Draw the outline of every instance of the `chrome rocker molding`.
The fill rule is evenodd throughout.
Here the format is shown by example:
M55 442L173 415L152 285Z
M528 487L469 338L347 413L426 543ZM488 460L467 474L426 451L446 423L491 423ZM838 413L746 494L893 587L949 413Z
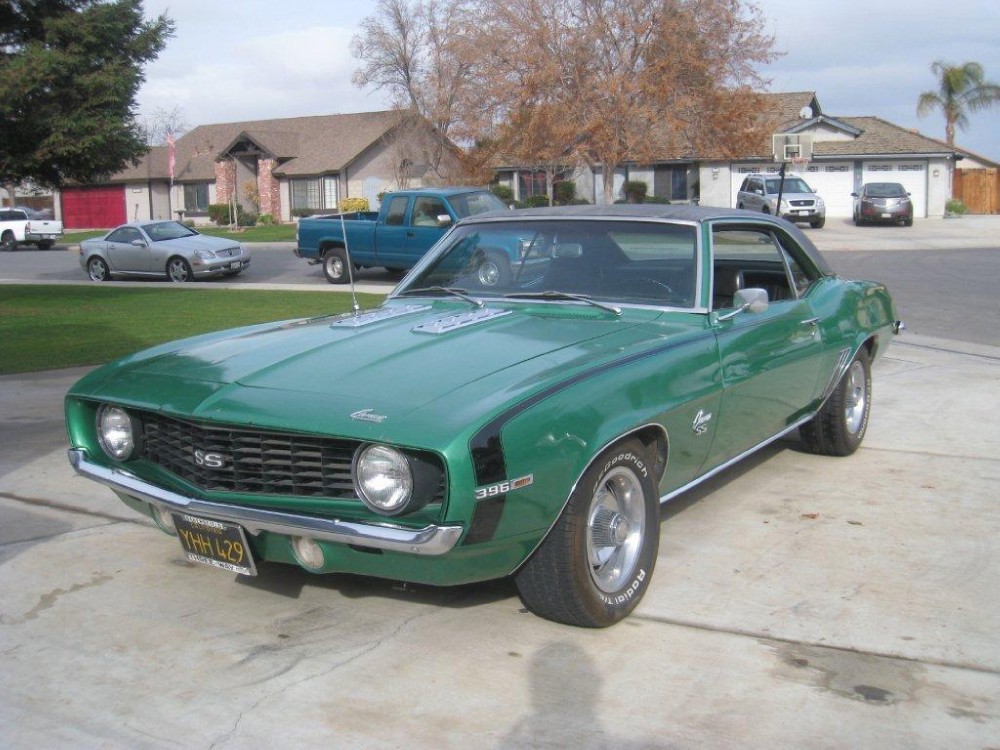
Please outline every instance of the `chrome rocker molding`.
M143 481L126 471L104 467L89 461L83 449L68 449L70 465L81 475L141 501L205 518L236 523L255 536L264 531L289 536L301 536L317 540L390 551L429 556L443 555L454 547L464 530L462 526L429 525L421 529L412 529L393 525L364 523L307 516L248 507L241 507L201 500L168 491Z

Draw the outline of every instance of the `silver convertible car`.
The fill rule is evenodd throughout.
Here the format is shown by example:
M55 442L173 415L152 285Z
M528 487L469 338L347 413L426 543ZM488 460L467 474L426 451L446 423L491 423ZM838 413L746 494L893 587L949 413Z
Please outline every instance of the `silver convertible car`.
M115 276L140 276L163 277L175 282L185 282L198 278L220 276L236 276L251 264L251 254L239 243L232 240L204 235L177 221L166 220L129 223L119 226L103 237L83 241L80 245L80 264L93 281L106 281Z

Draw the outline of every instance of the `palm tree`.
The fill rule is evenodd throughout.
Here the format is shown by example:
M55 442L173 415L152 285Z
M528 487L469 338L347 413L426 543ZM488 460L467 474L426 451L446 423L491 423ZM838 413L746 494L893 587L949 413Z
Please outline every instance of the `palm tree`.
M922 117L939 109L944 115L946 122L946 141L949 146L954 146L956 125L964 131L968 125L968 115L985 109L1000 100L1000 85L984 80L984 71L982 66L975 62L967 62L960 66L949 65L939 59L931 65L931 71L939 80L939 91L928 91L921 94L918 101L917 114Z

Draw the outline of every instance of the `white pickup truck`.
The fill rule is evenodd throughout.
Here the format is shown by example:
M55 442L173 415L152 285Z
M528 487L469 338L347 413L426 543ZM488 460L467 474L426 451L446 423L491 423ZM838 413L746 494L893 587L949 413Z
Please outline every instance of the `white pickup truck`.
M19 208L0 208L0 250L7 251L16 250L18 244L35 244L41 249L49 249L63 234L63 227L60 221L39 218L35 218L35 213Z

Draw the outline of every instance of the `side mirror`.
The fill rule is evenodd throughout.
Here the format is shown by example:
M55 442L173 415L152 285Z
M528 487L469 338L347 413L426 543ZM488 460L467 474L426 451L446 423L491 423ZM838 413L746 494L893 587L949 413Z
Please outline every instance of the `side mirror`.
M733 298L733 303L736 309L732 311L719 316L717 320L721 322L730 320L745 312L754 313L760 313L766 311L769 306L769 299L766 290L758 288L749 288L736 291Z
M435 217L439 227L444 227L450 225L452 222L452 218L447 214L441 214Z
M148 245L141 239L134 239L130 244L135 247L144 248Z
M852 192L851 195L853 197L858 197L858 193L854 192Z
M767 310L769 306L769 299L766 290L758 288L749 288L736 291L734 295L734 305L742 311L753 313L760 313Z

